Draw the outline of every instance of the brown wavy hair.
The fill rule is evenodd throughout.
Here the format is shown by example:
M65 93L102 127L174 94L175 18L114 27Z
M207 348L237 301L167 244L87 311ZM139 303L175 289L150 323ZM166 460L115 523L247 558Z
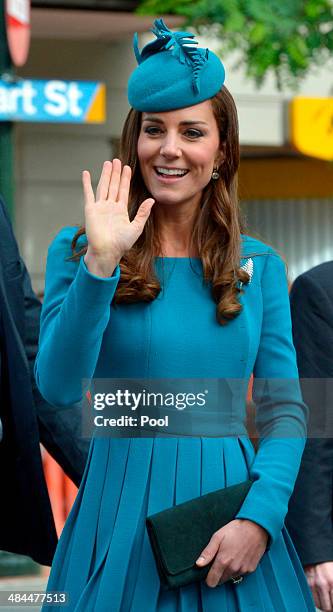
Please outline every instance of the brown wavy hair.
M234 101L227 88L223 87L211 100L213 111L220 132L220 146L224 149L225 158L219 169L220 177L216 180L211 180L204 190L200 207L191 236L191 249L198 253L202 261L205 282L211 282L212 297L217 305L216 312L217 321L222 325L235 318L241 312L239 281L246 284L249 280L249 276L240 266L241 232L244 230L239 208L237 190L237 173L239 165L239 141L237 112ZM153 257L161 252L156 215L156 210L154 206L146 223L142 234L133 246L123 257L120 263L121 275L114 298L114 303L150 302L158 296L161 286L153 267ZM120 158L123 164L128 164L132 170L132 176L129 201L129 219L133 219L142 201L150 196L142 178L137 153L137 144L141 128L141 112L131 109L125 121L120 143ZM86 232L82 226L74 236L72 243L72 260L76 260L86 253L87 246L76 251L77 239Z

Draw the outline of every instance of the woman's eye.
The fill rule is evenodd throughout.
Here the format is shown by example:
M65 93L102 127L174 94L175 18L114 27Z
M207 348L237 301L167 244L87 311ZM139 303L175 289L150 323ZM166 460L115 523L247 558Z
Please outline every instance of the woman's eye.
M203 136L203 133L199 130L191 128L191 129L186 130L185 134L191 138L197 138Z
M152 126L145 128L144 132L149 134L150 135L155 135L159 133L160 133L160 128Z
M203 134L200 130L192 128L188 128L184 133L187 137L191 139L195 139L203 136ZM162 130L160 127L154 126L149 126L143 129L146 134L153 136L161 134Z

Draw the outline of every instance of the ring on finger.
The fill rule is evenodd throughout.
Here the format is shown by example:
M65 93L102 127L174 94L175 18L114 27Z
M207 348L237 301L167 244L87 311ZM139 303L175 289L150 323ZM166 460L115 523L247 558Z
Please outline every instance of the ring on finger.
M230 579L234 585L236 585L242 582L244 577L242 575L238 575L234 577L230 577L232 578Z

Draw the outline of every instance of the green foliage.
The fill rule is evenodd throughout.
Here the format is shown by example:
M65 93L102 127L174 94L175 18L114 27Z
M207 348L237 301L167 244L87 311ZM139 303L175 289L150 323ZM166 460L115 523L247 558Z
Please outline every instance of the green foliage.
M333 50L333 0L141 0L138 13L159 16L166 14L182 15L185 19L183 28L195 27L199 33L207 33L207 27L214 25L214 31L221 43L221 52L225 58L230 52L238 51L240 59L239 63L245 66L247 75L255 80L258 85L262 83L268 71L273 69L279 89L286 85L296 85L309 71L313 65L323 65Z

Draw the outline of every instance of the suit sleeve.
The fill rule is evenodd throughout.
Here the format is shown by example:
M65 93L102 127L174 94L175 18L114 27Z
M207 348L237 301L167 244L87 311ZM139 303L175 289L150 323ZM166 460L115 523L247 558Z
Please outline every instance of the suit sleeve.
M87 456L89 441L82 438L80 430L81 418L81 409L77 406L72 406L69 414L64 410L56 409L45 401L38 390L33 373L38 347L39 330L42 305L32 289L29 274L22 259L21 264L23 272L22 279L24 298L25 328L25 349L31 374L32 388L39 429L40 440L46 449L78 487L81 480Z
M332 409L332 400L331 385L327 385L327 378L332 377L333 365L333 305L323 287L306 273L295 281L291 294L291 306L293 325L293 334L300 375L306 382L304 396L310 408L310 436L306 444L299 473L294 491L290 501L286 524L303 565L333 561L333 533L332 510L333 482L333 441L327 428L329 413ZM322 437L311 437L318 425L322 433Z
M46 272L45 293L41 318L40 342L35 367L35 374L38 387L44 398L53 405L66 406L79 402L83 395L83 380L90 380L94 374L104 333L110 319L110 308L120 275L119 265L115 270L113 276L108 278L101 278L89 273L82 257L78 263L66 260L71 254L71 241L76 230L72 228L64 228L49 247Z
M89 441L82 438L80 429L81 421L81 411L76 405L69 411L61 410L49 405L42 397L38 391L33 372L38 345L40 317L42 306L32 288L29 273L20 255L16 240L8 213L2 200L0 197L0 207L3 217L3 221L6 225L5 231L8 238L6 245L6 252L10 253L13 260L19 262L19 274L16 281L20 289L15 296L18 301L16 305L22 324L18 330L20 334L22 350L26 356L30 372L31 387L39 432L39 438L42 443L71 479L78 485L81 479L87 456Z
M306 431L307 409L302 400L299 383L295 352L292 340L290 309L285 266L279 256L273 252L267 256L262 276L263 315L260 341L254 371L253 399L256 405L256 424L260 439L258 451L250 469L250 476L254 482L236 518L252 520L265 528L270 537L269 544L273 543L281 532L287 511L289 499L292 493L299 468L305 441Z

